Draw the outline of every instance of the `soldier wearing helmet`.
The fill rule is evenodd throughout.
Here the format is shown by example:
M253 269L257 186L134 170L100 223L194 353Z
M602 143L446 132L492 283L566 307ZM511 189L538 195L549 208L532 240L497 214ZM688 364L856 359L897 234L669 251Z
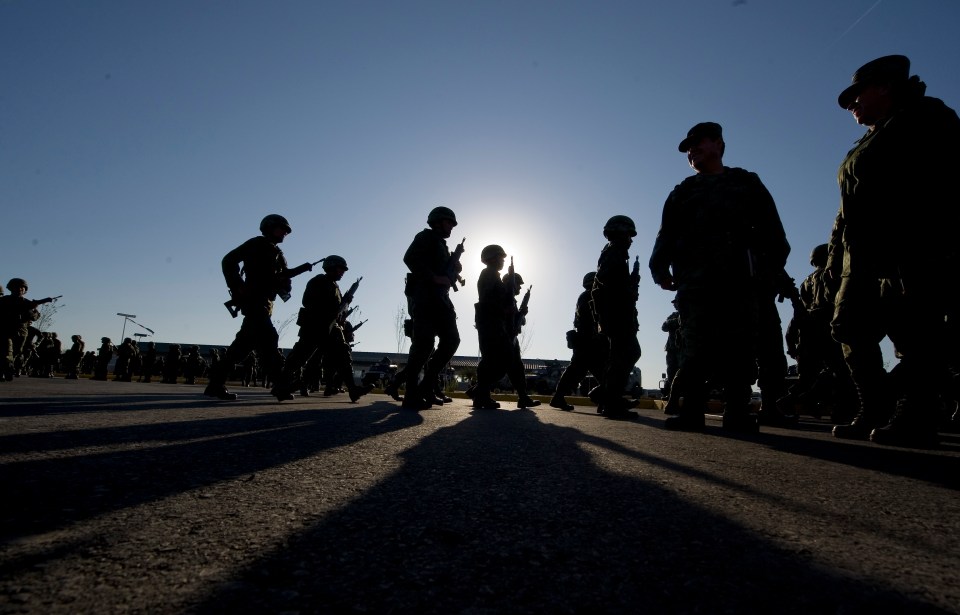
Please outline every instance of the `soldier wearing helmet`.
M292 391L300 385L303 367L310 361L319 364L326 359L335 366L337 374L342 377L347 385L351 401L356 401L372 389L370 385L359 386L354 380L350 348L345 338L341 322L344 310L343 299L338 283L348 270L347 261L339 255L330 255L323 259L323 272L309 280L303 293L302 304L297 321L299 328L299 338L286 359L282 372L271 392L280 401L293 399Z
M573 322L574 328L567 332L567 347L571 349L572 355L569 364L560 377L554 394L549 403L551 407L571 412L575 407L566 401L565 396L575 391L585 377L588 371L598 377L602 377L606 368L605 353L601 351L607 340L601 337L591 306L591 295L596 272L589 272L583 277L582 284L583 290L577 300Z
M230 393L225 386L229 371L253 350L263 359L266 373L274 373L278 341L278 334L271 320L273 304L278 295L285 301L290 297L291 278L313 268L309 262L290 270L279 245L293 231L286 218L277 214L268 214L260 223L261 236L252 238L226 254L222 260L222 271L232 297L244 317L241 327L222 361L210 370L205 395L223 400L236 400L236 394Z
M427 217L428 227L417 234L405 253L403 259L410 272L407 276L405 292L408 302L408 311L413 321L413 333L406 372L406 393L403 400L403 407L412 410L420 410L445 402L436 393L439 376L459 346L460 338L456 321L456 312L448 294L462 268L458 260L451 270L451 255L446 242L457 222L454 212L447 207L439 206L431 210ZM422 369L424 378L417 381Z
M757 418L750 408L751 387L757 376L758 293L764 292L767 299L773 278L781 273L790 249L773 198L755 173L723 165L725 143L719 123L703 122L692 127L678 147L696 173L675 187L664 204L661 223L649 263L654 282L664 289L676 292L677 307L684 329L684 351L674 384L684 383L683 390L673 392L685 398L677 416L666 419L666 428L678 430L702 430L708 393L706 379L713 373L723 390L725 404L723 428L749 432L758 430Z
M40 318L37 306L56 300L51 297L38 300L30 300L25 297L28 287L27 282L20 278L13 278L6 285L11 294L0 296L0 380L12 380L17 359L21 356L28 339L32 337L31 329L36 332L31 323Z
M603 235L609 241L601 251L591 293L594 312L600 331L609 346L602 386L592 393L606 418L617 420L629 420L637 415L629 410L636 404L624 397L630 375L641 354L637 333L639 328L636 305L638 294L637 281L631 273L629 266L629 249L637 233L633 219L624 215L614 215L603 226Z
M75 334L71 336L72 344L70 349L64 353L63 360L63 366L66 373L65 379L78 379L79 375L80 365L84 355L85 343L80 334Z
M530 398L526 391L526 385L515 327L517 309L515 297L522 281L519 275L512 272L501 277L499 273L505 265L506 253L500 245L490 244L481 251L481 259L486 266L479 275L477 283L478 301L475 305L475 323L478 333L479 348L481 357L477 369L477 384L469 392L473 400L473 407L483 409L497 409L500 405L491 397L491 391L502 378L507 375L518 395L518 406L522 408L539 405L539 401Z

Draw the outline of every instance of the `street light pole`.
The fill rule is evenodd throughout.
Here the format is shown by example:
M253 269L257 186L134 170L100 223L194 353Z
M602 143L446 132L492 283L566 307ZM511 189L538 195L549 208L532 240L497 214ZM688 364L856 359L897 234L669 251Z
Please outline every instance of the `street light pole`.
M119 339L119 342L122 343L125 336L125 328L127 320L134 318L136 318L136 315L123 313L117 313L118 316L122 316L124 319L123 324L123 328L121 336Z

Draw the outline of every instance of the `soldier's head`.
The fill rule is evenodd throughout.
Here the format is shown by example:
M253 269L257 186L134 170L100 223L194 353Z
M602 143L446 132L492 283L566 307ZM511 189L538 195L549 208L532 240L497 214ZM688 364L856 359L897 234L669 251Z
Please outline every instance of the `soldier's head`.
M483 248L481 252L481 261L489 267L492 267L499 271L503 266L507 255L502 247L496 244L492 244Z
M695 125L688 132L686 137L679 143L678 150L687 155L688 164L698 173L715 174L723 171L722 159L725 151L725 143L722 136L722 127L714 122L703 122Z
M521 286L523 285L524 281L522 277L519 273L515 272L513 273L508 273L503 275L502 280L505 285L509 287L513 284L514 291L514 295L519 294Z
M282 243L286 235L290 234L292 230L286 218L278 214L269 214L262 219L259 227L262 234L275 243Z
M623 215L615 215L610 218L604 226L603 231L604 237L613 242L621 242L632 243L632 238L636 236L636 227L634 222L629 216Z
M432 209L429 213L427 219L427 223L429 227L439 232L445 238L449 237L453 228L458 224L455 213L451 209L444 206L439 206Z
M327 276L335 280L340 280L348 269L347 262L343 257L336 255L331 255L324 258L322 267Z
M594 280L597 272L593 271L588 273L584 276L582 281L582 285L585 290L592 290Z
M108 337L103 337L102 336L101 341L104 344L108 344L112 343L110 338Z
M810 256L810 264L817 268L822 268L826 266L829 252L828 249L828 244L820 244L813 249Z
M75 334L71 336L71 340L74 342L78 342L82 341L82 339L81 335L77 334Z
M913 80L920 85L919 77L909 77L910 61L905 55L890 55L875 59L861 66L852 76L851 85L844 89L837 98L840 107L851 112L858 123L871 128L889 117L895 108L897 95L909 81Z
M12 295L23 295L27 292L28 288L28 284L24 279L20 278L11 278L7 284L7 288Z

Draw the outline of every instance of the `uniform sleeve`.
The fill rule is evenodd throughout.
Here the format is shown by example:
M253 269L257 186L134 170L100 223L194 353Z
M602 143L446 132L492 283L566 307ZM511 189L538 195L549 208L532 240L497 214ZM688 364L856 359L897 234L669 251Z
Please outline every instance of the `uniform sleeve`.
M670 266L673 261L675 244L674 225L673 221L676 204L676 195L678 187L670 193L663 207L661 223L655 241L649 262L649 267L654 283L658 285L670 274Z

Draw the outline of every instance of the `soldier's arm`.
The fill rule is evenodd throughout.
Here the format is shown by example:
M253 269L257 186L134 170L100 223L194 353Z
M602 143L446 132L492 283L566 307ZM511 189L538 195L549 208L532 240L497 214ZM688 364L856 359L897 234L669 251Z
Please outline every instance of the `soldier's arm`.
M661 224L657 234L649 262L649 267L653 281L666 290L676 290L670 268L673 258L673 251L675 243L675 238L673 226L673 211L675 207L675 189L668 197L663 208Z

